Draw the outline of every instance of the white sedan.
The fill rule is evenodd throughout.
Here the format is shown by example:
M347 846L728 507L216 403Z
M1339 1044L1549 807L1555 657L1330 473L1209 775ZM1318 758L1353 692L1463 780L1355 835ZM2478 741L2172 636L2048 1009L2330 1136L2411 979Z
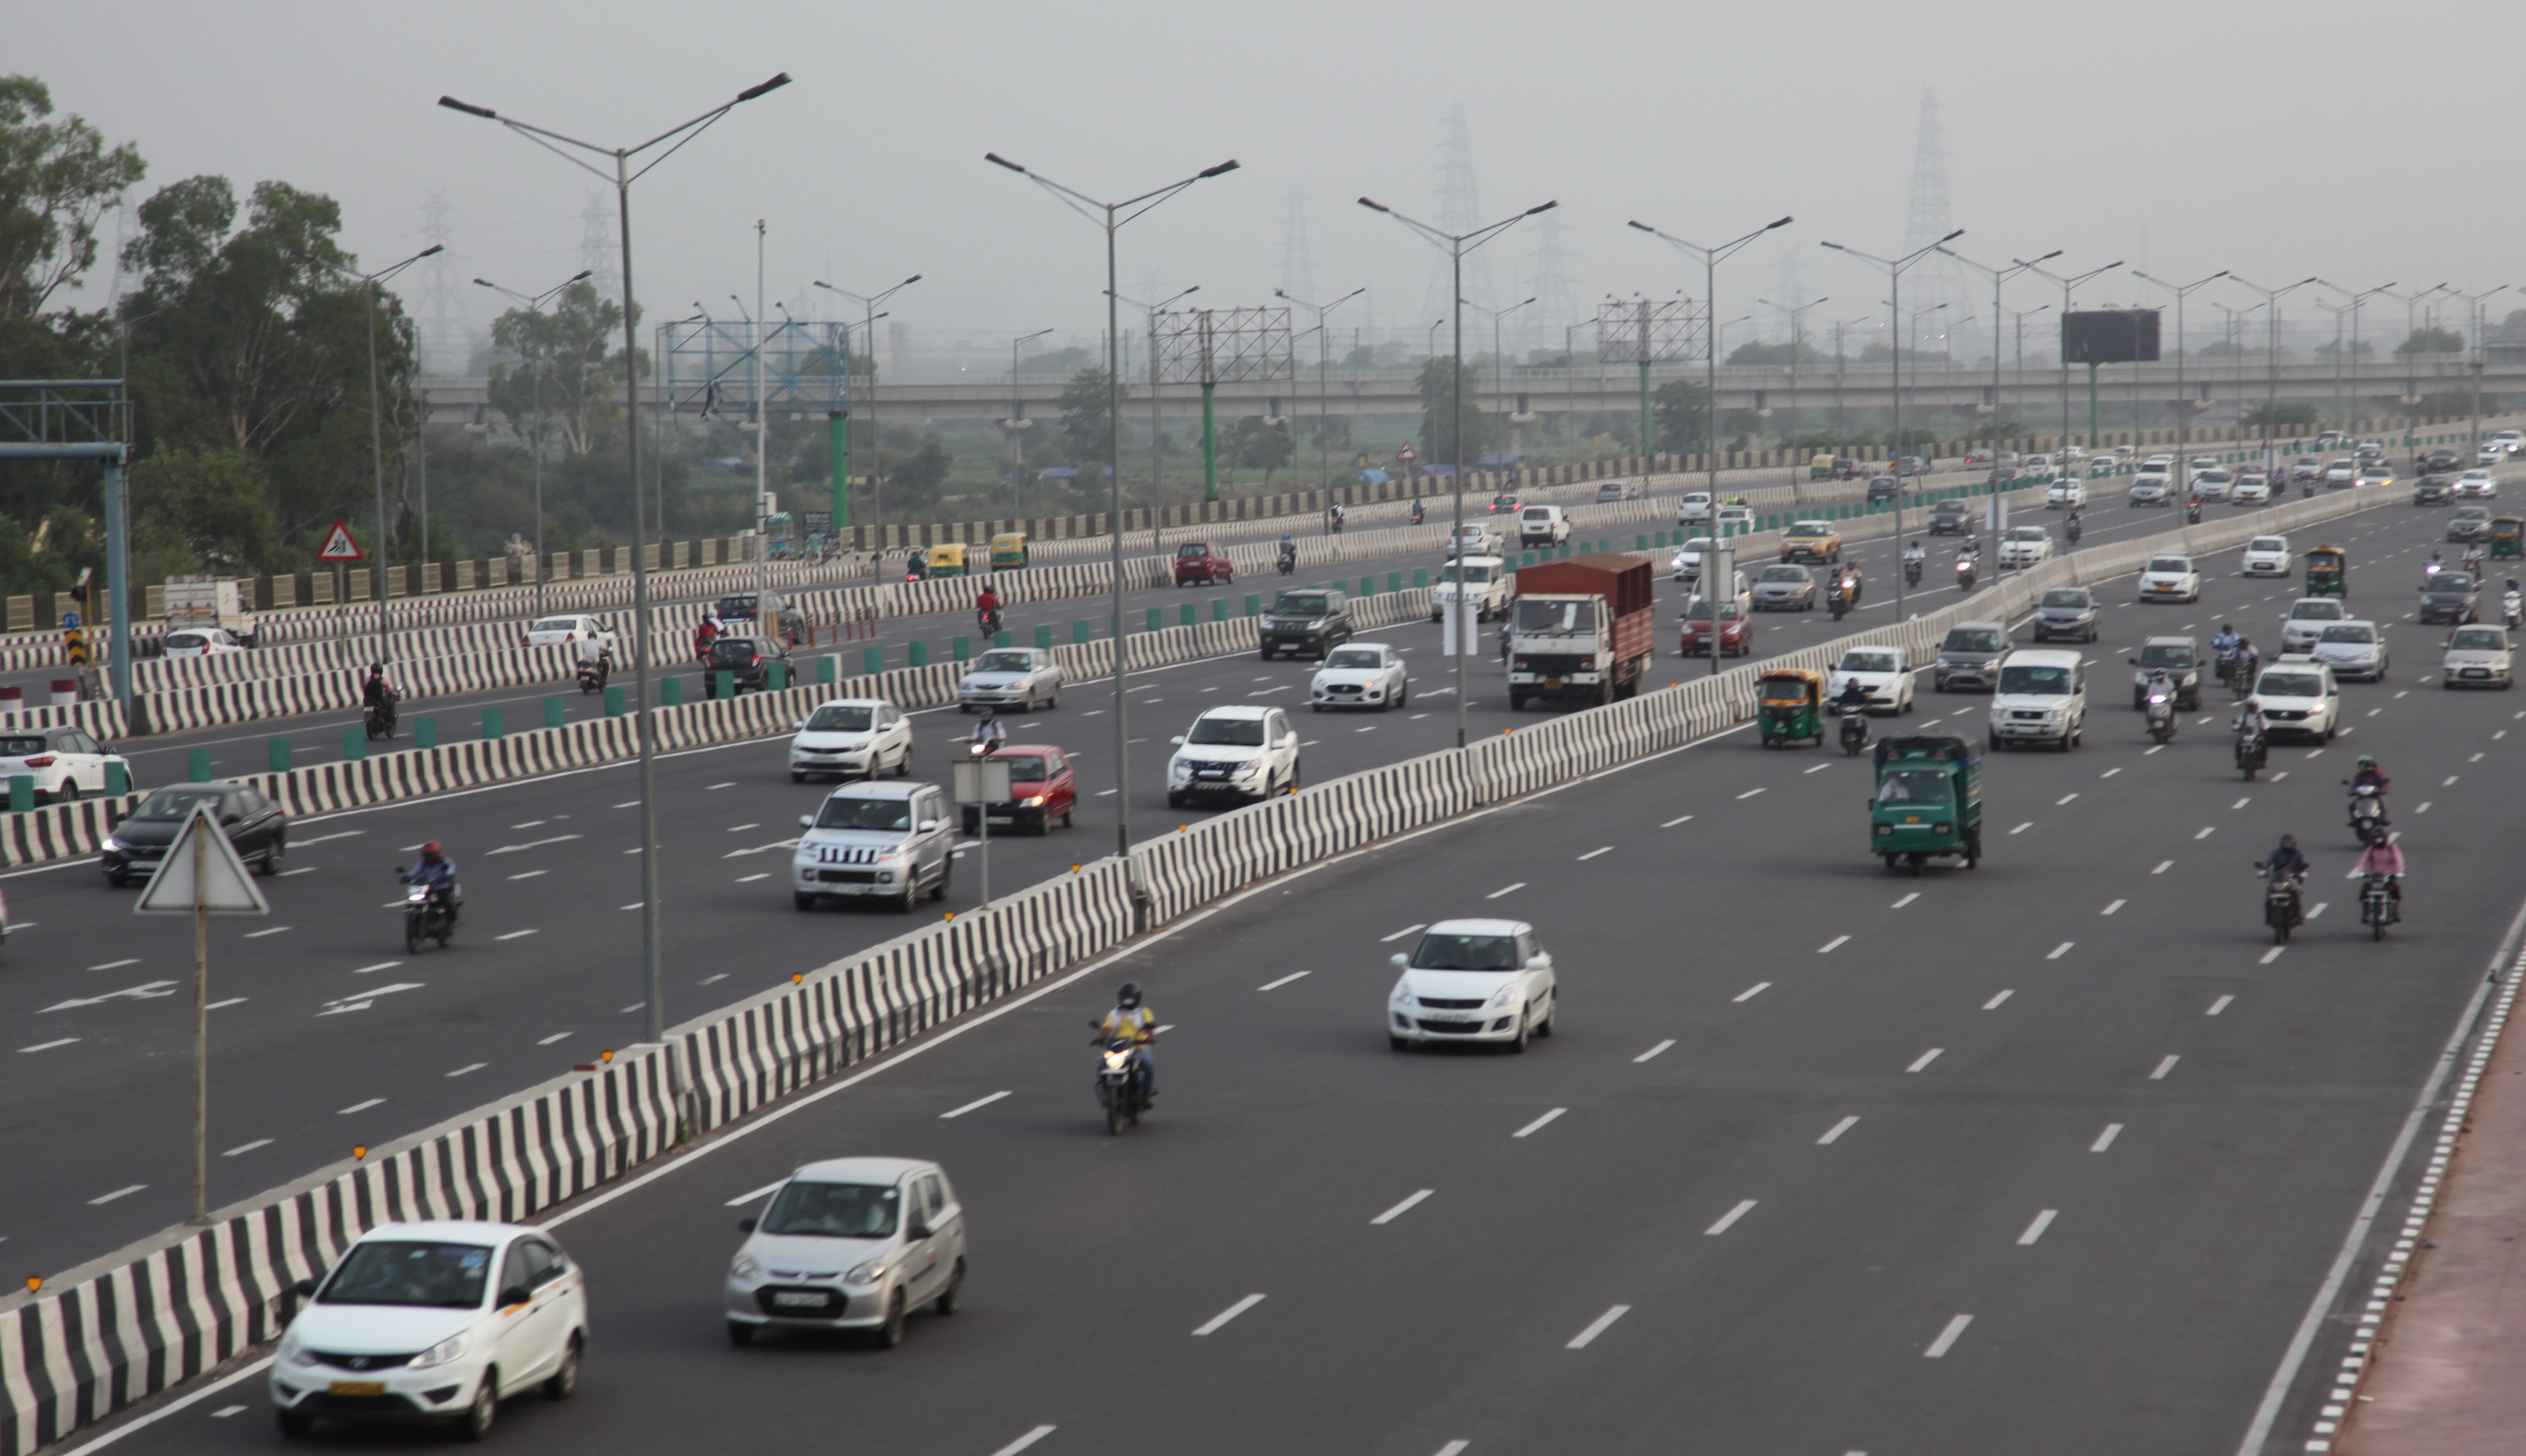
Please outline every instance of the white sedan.
M109 787L109 766L122 765L126 781L129 781L129 762L121 755L108 750L83 729L76 726L62 725L37 729L0 733L0 785L22 775L30 779L33 796L37 803L66 802L79 797L104 795Z
M172 660L241 653L247 650L227 629L216 628L183 628L169 631L163 641L163 657Z
M1442 921L1427 929L1412 952L1389 957L1400 974L1388 1002L1389 1046L1398 1051L1432 1042L1472 1041L1502 1043L1522 1053L1532 1037L1551 1036L1557 1018L1557 982L1552 962L1530 924L1504 920L1467 919Z
M2138 599L2142 601L2162 601L2198 602L2202 589L2201 577L2189 557L2169 554L2152 557L2139 577Z
M1700 570L1702 554L1713 547L1714 541L1708 536L1689 537L1670 559L1671 578L1681 583L1689 583L1697 580Z
M2287 536L2267 535L2250 538L2243 552L2242 575L2248 577L2288 577L2294 569L2294 554Z
M600 619L586 615L562 615L542 618L530 623L524 635L524 646L537 646L574 644L592 637L610 649L619 650L618 634Z
M959 712L970 713L982 708L1018 708L1031 713L1039 705L1058 709L1065 676L1049 649L1031 647L994 648L982 654L963 677L959 689Z
M2040 526L2011 527L1999 542L1998 561L2003 568L2028 568L2051 559L2054 553L2054 545L2046 528Z
M2470 469L2461 474L2453 484L2452 495L2458 499L2487 500L2497 497L2497 479L2494 472L2488 469Z
M1371 642L1348 642L1333 651L1314 674L1310 686L1311 709L1320 713L1329 708L1359 707L1387 711L1407 706L1409 695L1408 674L1400 655L1389 645Z
M2230 503L2239 506L2252 505L2259 506L2267 504L2270 498L2270 485L2267 477L2259 474L2248 474L2239 476L2230 492Z
M876 778L888 770L901 778L910 775L913 757L913 734L908 716L892 702L882 699L848 698L832 700L820 705L810 717L797 723L788 752L791 782L802 782L812 776L825 775L839 779Z
M2232 475L2223 468L2199 469L2191 481L2193 490L2204 503L2218 503L2226 500L2234 482Z
M2083 507L2088 503L2088 492L2083 482L2075 477L2064 477L2056 480L2047 488L2046 502L2046 508Z
M2514 686L2514 651L2504 627L2475 625L2457 628L2450 637L2444 659L2441 677L2443 688L2497 685L2504 690Z
M1827 703L1837 702L1847 684L1856 681L1867 696L1869 711L1881 711L1897 715L1908 713L1914 708L1914 684L1904 649L1894 646L1866 646L1847 649L1828 680Z

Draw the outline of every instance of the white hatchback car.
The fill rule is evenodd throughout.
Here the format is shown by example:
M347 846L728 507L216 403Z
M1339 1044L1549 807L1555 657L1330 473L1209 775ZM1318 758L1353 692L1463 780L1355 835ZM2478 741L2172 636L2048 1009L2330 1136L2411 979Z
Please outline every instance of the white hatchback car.
M2146 601L2198 602L2202 589L2201 577L2189 557L2171 554L2161 554L2150 559L2138 579L2138 600Z
M839 778L873 778L886 771L908 778L913 764L913 731L906 713L886 699L833 699L819 706L809 718L798 722L789 748L789 771L791 782L802 782L812 776L827 775Z
M2332 671L2337 679L2384 680L2390 669L2390 653L2381 627L2372 621L2348 620L2326 625L2310 654Z
M2046 502L2046 508L2084 507L2090 499L2084 482L2075 477L2064 477L2056 480L2047 488Z
M2254 684L2251 696L2259 705L2272 735L2306 735L2321 742L2330 741L2339 729L2340 690L2329 668L2305 655L2286 655L2264 667Z
M355 1424L445 1423L477 1441L489 1433L502 1399L539 1384L550 1399L566 1399L577 1390L588 1324L583 1276L550 1234L532 1228L488 1222L448 1221L383 1225L359 1237L325 1277L297 1286L305 1301L284 1331L270 1367L269 1391L280 1428L289 1437L305 1436L321 1419Z
M1676 523L1680 527L1708 523L1713 519L1714 502L1710 492L1697 490L1687 492L1678 499L1676 510Z
M1389 996L1389 1043L1396 1050L1438 1041L1501 1042L1522 1053L1532 1037L1552 1035L1558 1004L1555 968L1530 924L1504 920L1467 919L1443 921L1428 928L1412 952L1389 957L1401 975Z
M617 634L601 619L582 614L550 616L535 620L527 628L522 642L528 646L568 645L593 637L619 653L621 649Z
M227 629L216 628L184 628L169 631L163 640L162 655L171 660L242 653L247 650Z
M2505 628L2497 626L2474 625L2457 628L2449 638L2441 675L2443 688L2452 689L2458 686L2498 686L2504 690L2514 686L2514 651Z
M2294 569L2294 554L2287 536L2268 535L2252 537L2244 549L2241 574L2248 577L2288 577Z
M2133 507L2168 505L2170 500L2171 477L2164 469L2144 467L2141 473L2134 477L2132 485L2127 492L2127 503Z
M1212 708L1197 718L1187 734L1172 739L1177 748L1167 770L1167 801L1170 808L1183 808L1197 797L1226 796L1258 801L1284 790L1294 792L1300 783L1299 737L1283 709L1242 705Z
M0 732L0 786L19 776L28 777L36 803L66 802L80 797L106 794L109 786L109 766L120 765L128 783L130 763L121 755L107 750L83 728L65 725L27 731Z
M2269 478L2257 472L2239 475L2229 493L2229 504L2240 506L2268 504L2270 498Z
M1847 684L1855 680L1866 694L1869 709L1899 715L1911 712L1915 704L1914 679L1903 649L1898 646L1861 646L1847 649L1829 677L1826 699L1828 705L1838 701Z
M1409 691L1407 669L1396 649L1382 643L1349 642L1334 650L1314 674L1310 686L1310 707L1318 713L1330 708L1362 707L1388 711L1408 705Z
M2350 619L2341 599L2329 597L2307 597L2296 601L2282 623L2282 650L2284 654L2311 652L2326 625Z
M856 1157L823 1161L800 1167L774 1191L762 1215L739 1222L748 1237L729 1266L724 1298L729 1340L742 1347L767 1329L862 1331L880 1348L900 1344L908 1316L926 1306L941 1316L957 1313L966 1272L966 1231L961 1209L942 1169L935 1163L901 1158Z
M2213 468L2198 469L2192 478L2192 490L2206 503L2217 503L2226 501L2234 483L2234 477L2225 468Z

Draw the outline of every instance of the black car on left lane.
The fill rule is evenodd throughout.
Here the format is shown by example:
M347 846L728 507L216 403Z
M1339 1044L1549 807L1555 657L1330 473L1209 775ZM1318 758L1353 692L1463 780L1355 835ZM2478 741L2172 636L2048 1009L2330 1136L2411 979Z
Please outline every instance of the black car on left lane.
M108 883L120 886L154 874L197 802L211 802L214 815L240 856L265 877L278 874L286 853L288 816L251 785L229 782L173 784L154 791L105 838L98 864Z

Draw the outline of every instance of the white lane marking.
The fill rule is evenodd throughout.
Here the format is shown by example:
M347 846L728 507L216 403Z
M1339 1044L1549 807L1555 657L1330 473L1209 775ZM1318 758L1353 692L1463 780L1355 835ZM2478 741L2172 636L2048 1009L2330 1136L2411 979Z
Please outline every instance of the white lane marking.
M2159 863L2150 873L2154 876L2161 876L2176 863L2172 860L2167 860Z
M1818 954L1830 953L1848 941L1851 937L1846 934L1838 936L1818 948Z
M534 870L511 876L505 878L512 881L540 877L548 873L544 870Z
M2247 796L2238 798L2232 806L2232 810L2242 809L2250 803L2250 796Z
M2065 795L2056 801L2056 807L2067 805L2080 796L2076 791Z
M2476 752L2470 756L2468 762L2480 762L2486 755L2482 752Z
M1195 1336L1204 1336L1214 1332L1249 1309L1263 1301L1266 1296L1260 1292L1248 1295L1233 1304L1222 1312L1190 1332Z
M295 849L303 849L313 845L338 839L363 835L368 831L362 829L348 829L303 839L292 839L289 847Z
M1310 971L1302 970L1256 987L1258 991L1268 991L1292 982L1311 975Z
M734 781L730 781L706 785L706 791L714 791L735 786Z
M126 958L85 968L90 971L108 971L140 964L139 958Z
M2269 782L2278 782L2289 777L2289 771L2284 770L2269 776Z
M1758 786L1735 796L1740 800L1748 799L1768 790L1763 786Z
M398 967L404 963L398 960L376 964L355 969L351 974L358 975L364 975Z
M1371 1220L1372 1226L1382 1226L1389 1223L1431 1196L1435 1190L1425 1188L1416 1191Z
M769 878L771 872L764 872L753 875L738 878L733 882L739 883L745 883L752 882Z
M1914 891L1908 893L1891 905L1892 910L1903 908L1920 898L1920 892Z
M960 1117L1012 1095L1011 1091L1003 1089L992 1093L939 1115L940 1120L948 1120Z
M2285 947L2276 945L2267 950L2260 958L2258 964L2265 965L2272 964L2280 957Z
M760 828L760 824L751 822L728 828L724 832L738 832Z
M337 1115L352 1115L383 1104L386 1099L379 1097L365 1100L338 1110Z
M1497 899L1526 886L1527 882L1519 881L1505 886L1487 895L1486 899Z
M2046 960L2057 960L2061 958L2074 946L2075 942L2071 941L2064 941L2055 946L2046 956Z
M630 1014L643 1010L646 1003L642 1002L636 1002L620 1009L618 1014Z
M74 1044L82 1038L72 1036L52 1040L19 1048L20 1053L34 1053Z
M2032 822L2026 822L2019 825L2009 831L2011 835L2019 834L2034 827Z
M1655 1058L1676 1044L1673 1039L1662 1040L1633 1059L1636 1063L1644 1063Z
M1752 985L1733 998L1734 1003L1743 1003L1749 1000L1774 984L1768 981L1761 981Z
M1048 1424L1037 1426L992 1454L992 1456L1017 1456L1058 1429L1054 1426Z
M2017 1240L2019 1246L2030 1246L2036 1243L2057 1217L2058 1210L2045 1209L2037 1215Z
M527 929L495 936L495 940L504 941L518 939L537 933L536 929Z
M2220 1016L2234 1001L2236 997L2232 994L2223 994L2215 1000L2205 1012L2206 1016Z
M1610 852L1614 846L1608 844L1576 857L1579 862L1585 862Z
M2149 1079L2164 1079L2180 1060L2180 1056L2171 1054L2163 1058L2149 1075Z
M157 980L89 997L69 999L44 1008L38 1014L96 1006L118 999L157 999L173 996L178 984L173 980Z
M477 1062L446 1073L445 1078L452 1079L462 1077L479 1070L483 1070L488 1064Z
M544 838L518 844L502 846L486 852L489 856L519 852L579 839L583 836L575 833Z
M2100 778L2108 778L2117 775L2123 770L2119 767L2115 767L2107 770L2100 775Z
M2215 827L2204 827L2193 837L2198 841L2209 837L2215 830Z
M1511 1134L1515 1138L1524 1138L1529 1136L1562 1116L1568 1109L1556 1106Z
M2444 780L2443 787L2455 785L2460 776L2450 776Z
M617 810L634 808L638 807L641 801L633 800L615 804L611 807Z
M725 1207L737 1207L750 1204L778 1190L788 1180L784 1178L726 1201Z
M1471 1444L1470 1439L1451 1439L1437 1452L1435 1456L1460 1456Z
M1672 828L1690 821L1695 816L1689 814L1664 822L1658 827L1662 828Z
M1631 1310L1632 1306L1619 1304L1611 1307L1570 1340L1564 1348L1581 1349L1586 1347Z
M1718 1235L1723 1233L1756 1206L1758 1200L1746 1199L1741 1201L1730 1211L1705 1230L1705 1235Z
M1097 791L1096 796L1111 796L1118 791L1115 789L1111 788Z
M1913 1061L1906 1069L1906 1073L1920 1073L1944 1052L1944 1048L1932 1048Z
M1818 1145L1831 1145L1861 1120L1857 1115L1844 1117L1817 1140Z
M2151 747L2144 751L2144 756L2152 756L2161 751L2165 745L2159 744Z
M273 1138L260 1138L227 1150L222 1156L234 1157L272 1144Z
M536 1043L540 1046L547 1046L567 1038L576 1032L566 1030L542 1038Z
M2100 915L2112 915L2125 905L2128 901L2121 899L2115 899L2101 909Z
M148 1185L144 1184L133 1184L88 1200L89 1206L100 1206L145 1189Z
M1986 1011L1996 1010L2013 995L2013 988L2000 990L1983 1005L1982 1009Z
M1830 762L1816 764L1803 772L1807 775L1822 771L1831 767Z
M1959 1313L1949 1321L1939 1335L1924 1352L1925 1358L1935 1359L1944 1358L1955 1344L1972 1321L1974 1316Z
M2416 814L2427 813L2432 806L2433 801L2423 801L2416 805L2413 812Z
M1381 937L1381 943L1389 943L1427 928L1425 923L1410 926L1390 934Z

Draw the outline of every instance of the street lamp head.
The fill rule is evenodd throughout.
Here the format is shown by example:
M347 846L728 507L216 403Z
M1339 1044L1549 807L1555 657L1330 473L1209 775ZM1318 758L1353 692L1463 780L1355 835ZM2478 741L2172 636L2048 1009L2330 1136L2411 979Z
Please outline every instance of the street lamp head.
M920 281L924 276L919 274L914 274L895 286L900 287L907 286L913 283Z
M1763 230L1773 230L1788 226L1794 221L1793 217L1786 216L1768 225Z
M2032 262L2041 263L2061 256L2063 251L2057 248L2041 256Z
M443 95L436 101L439 106L485 119L497 119L497 114L493 110L466 103L449 96Z
M1027 175L1027 169L1004 158L995 153L986 153L985 161L1021 175Z
M1820 243L1822 247L1833 250L1842 251L1847 251L1843 244L1827 240Z
M1965 229L1960 227L1953 230L1938 241L1943 244L1964 235Z
M1361 196L1357 200L1358 204L1371 210L1381 213L1390 213L1391 209L1365 196Z
M477 285L496 289L500 286L487 279L479 276L471 280Z
M811 280L813 286L831 291L840 291L834 288L834 286L825 280L817 279L819 280Z
M1203 170L1196 174L1196 179L1204 179L1221 176L1239 169L1240 165L1237 160L1233 159Z
M587 279L592 276L592 270L584 269L564 281L566 284Z
M1657 229L1638 220L1632 220L1627 223L1628 227L1646 232L1655 233Z
M736 104L746 102L791 83L791 78L784 71L765 81L740 91L735 99Z
M433 244L429 247L414 256L414 261L430 257L444 251L444 246L440 244Z
M1532 216L1555 209L1559 205L1556 200L1538 205L1527 210L1522 216Z

